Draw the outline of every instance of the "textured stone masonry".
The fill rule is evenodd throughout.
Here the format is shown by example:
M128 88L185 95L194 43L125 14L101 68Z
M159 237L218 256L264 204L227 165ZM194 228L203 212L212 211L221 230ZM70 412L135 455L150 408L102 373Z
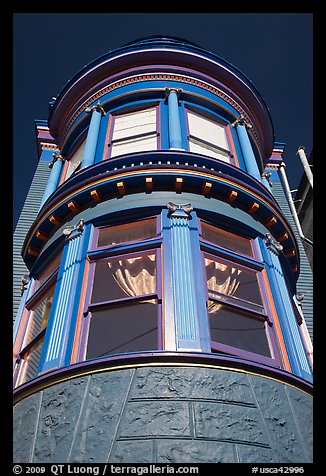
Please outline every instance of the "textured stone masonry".
M57 463L74 462L151 463L264 462L299 463L312 462L312 400L310 396L299 390L271 379L235 371L183 366L178 367L155 366L105 372L75 378L49 387L20 401L14 408L14 462Z

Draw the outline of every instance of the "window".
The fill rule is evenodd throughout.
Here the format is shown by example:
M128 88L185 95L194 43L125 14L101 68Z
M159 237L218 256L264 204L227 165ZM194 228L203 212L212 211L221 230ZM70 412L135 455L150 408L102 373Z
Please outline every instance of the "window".
M96 243L101 252L99 260L95 251L90 253L93 270L91 274L91 292L89 297L88 312L84 331L87 335L87 345L83 351L83 358L90 359L119 353L154 350L159 349L159 319L161 301L158 274L160 259L160 248L154 248L150 243L144 244L146 240L159 236L157 232L157 220L154 216L146 219L120 225L115 225L99 228ZM114 250L119 243L119 254Z
M79 169L82 161L82 158L85 147L85 141L83 141L76 151L69 160L68 163L68 167L65 179L66 180L75 172Z
M37 273L37 277L33 285L32 294L26 302L24 316L22 320L18 334L22 340L15 342L15 350L17 357L14 377L15 385L19 385L37 376L38 372L38 368L42 350L44 338L52 305L52 301L56 284L57 276L62 254L62 245L60 245L55 256L42 270Z
M222 352L271 363L276 361L276 355L272 346L273 338L272 330L270 325L272 321L264 302L263 295L263 281L260 275L263 269L263 265L256 261L254 255L250 240L206 223L202 221L202 235L207 244L206 246L202 240L203 259L206 277L207 289L207 308L211 337L211 344L212 352ZM231 255L228 250L233 252Z
M224 125L195 113L191 111L187 110L188 131L189 151L205 155L230 163L229 145L227 139Z
M158 150L157 113L157 107L153 107L149 108L113 116L113 124L112 128L111 141L109 145L110 149L110 157L113 157L124 154L141 151Z
M45 296L41 297L32 305L24 338L18 360L18 372L17 385L21 384L37 376L39 363L46 329L51 308L54 290L54 286L51 286L46 292Z

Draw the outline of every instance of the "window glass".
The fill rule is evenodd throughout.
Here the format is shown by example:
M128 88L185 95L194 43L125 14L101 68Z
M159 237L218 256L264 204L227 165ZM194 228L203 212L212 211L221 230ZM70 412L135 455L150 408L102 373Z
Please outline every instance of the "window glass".
M212 243L227 249L244 254L245 255L253 256L250 240L236 235L232 233L226 231L205 222L201 221L202 234L202 238Z
M252 317L248 314L231 309L210 299L208 302L208 311L211 333L211 338L213 342L223 344L231 347L240 349L269 357L271 357L271 355L265 328L266 324L264 320ZM213 348L218 348L218 344L213 344Z
M29 321L28 327L25 338L25 345L33 340L42 330L46 328L51 308L53 295L47 297L31 311Z
M189 151L191 152L200 154L215 158L219 160L221 160L225 162L230 163L229 154L219 150L207 144L202 143L199 141L195 139L191 138L189 138Z
M228 142L227 141L224 127L216 122L201 116L192 112L188 111L188 124L190 135L200 139L212 145L218 146L226 150L229 150Z
M156 116L157 112L157 107L152 107L150 108L114 116L112 137L111 138L111 149L110 156L113 157L124 154L142 151L157 150L158 143L157 124Z
M23 362L22 372L20 380L20 384L24 383L37 376L39 363L43 344L44 336L42 336L26 353L23 357L24 361Z
M144 254L146 253L137 256L129 257L111 258L107 260L98 261L96 264L91 302L103 302L156 293L156 257L155 253Z
M158 343L158 335L157 300L151 300L150 302L140 301L134 303L126 306L112 307L105 309L99 309L92 311L92 315L89 332L87 352L86 358L93 358L117 353L139 351L153 350L157 349Z
M220 261L216 258L205 257L205 265L207 280L208 292L217 297L223 295L232 296L240 301L241 300L262 305L262 301L257 278L257 274L253 271L245 270L238 267L231 263Z
M143 220L126 224L107 227L99 229L98 246L107 246L125 242L142 240L148 239L156 236L156 218L151 218Z
M86 141L83 141L83 142L78 148L71 158L69 159L68 164L68 168L66 176L67 180L79 167L81 163Z
M152 108L148 109L115 116L114 128L112 140L121 139L141 134L156 132L156 108Z
M138 137L127 140L115 143L112 144L111 157L115 157L116 156L134 152L146 151L155 150L157 149L157 135L150 135L152 136Z

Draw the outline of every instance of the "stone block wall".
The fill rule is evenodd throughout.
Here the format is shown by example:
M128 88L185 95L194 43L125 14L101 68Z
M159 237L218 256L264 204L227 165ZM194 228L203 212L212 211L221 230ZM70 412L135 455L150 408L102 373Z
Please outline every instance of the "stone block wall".
M14 462L55 463L75 462L150 463L188 463L259 462L303 463L312 461L312 397L300 390L269 378L237 371L189 366L161 366L157 365L96 373L71 379L46 388L21 400L14 408Z

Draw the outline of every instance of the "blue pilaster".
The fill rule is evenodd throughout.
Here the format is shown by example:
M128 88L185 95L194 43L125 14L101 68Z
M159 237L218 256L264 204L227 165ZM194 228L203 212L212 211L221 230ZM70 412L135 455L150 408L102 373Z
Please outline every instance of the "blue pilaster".
M56 189L58 185L62 169L63 162L63 158L59 153L55 152L53 155L53 159L51 163L50 161L49 167L51 168L51 172L41 201L40 209L41 209L43 205L49 197Z
M169 139L170 149L183 149L182 142L182 137L180 121L179 112L178 100L178 96L179 90L170 88L167 88L166 91L168 95L168 115L169 123L168 127L169 133Z
M286 285L285 278L279 258L278 254L281 252L279 244L268 235L264 240L259 240L259 243L262 259L265 264L274 297L274 303L277 310L278 316L293 373L305 379L311 380L311 370L299 329L295 314L291 303L291 299Z
M81 169L93 165L94 162L100 127L102 114L104 112L102 106L101 108L100 103L92 108L87 108L87 112L91 113L91 119L88 131L84 150L81 165Z
M254 154L252 148L249 138L244 120L240 119L236 124L236 129L241 149L247 171L249 174L261 182L261 175L259 171L256 159Z
M207 348L207 339L204 338L204 334L201 330L200 317L207 314L204 300L199 300L197 294L198 290L195 285L195 272L192 251L192 245L189 224L191 217L190 213L193 208L189 205L177 205L170 202L169 204L170 216L170 225L172 256L172 281L175 328L176 344L177 350L210 351Z
M41 372L60 367L66 364L66 351L73 318L73 312L76 299L79 295L77 287L81 263L85 257L84 245L85 241L89 239L89 230L84 227L83 223L79 222L71 231L66 240L58 275L57 284L53 300L56 305L52 307L39 366L39 372Z

